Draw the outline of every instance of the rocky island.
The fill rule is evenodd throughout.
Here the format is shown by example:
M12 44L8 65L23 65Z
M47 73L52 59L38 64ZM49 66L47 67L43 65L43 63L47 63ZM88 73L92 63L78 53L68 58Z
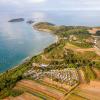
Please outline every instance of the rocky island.
M35 22L33 20L29 20L25 23L32 24Z
M24 21L24 18L18 18L16 19L12 19L7 22L20 22Z

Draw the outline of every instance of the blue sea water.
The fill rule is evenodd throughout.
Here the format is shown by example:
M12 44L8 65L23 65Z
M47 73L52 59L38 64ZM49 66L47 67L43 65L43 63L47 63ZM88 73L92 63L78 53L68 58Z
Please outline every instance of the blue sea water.
M100 15L99 11L32 11L24 12L24 11L19 12L0 12L0 49L0 72L1 72L5 71L22 62L25 58L29 56L33 56L39 53L46 47L55 42L55 36L49 33L39 32L33 29L32 25L26 23L26 21L31 19L35 21L35 22L46 21L59 25L71 25L88 26L100 26ZM20 17L25 18L25 21L23 22L13 23L9 23L8 20L15 18L19 18Z

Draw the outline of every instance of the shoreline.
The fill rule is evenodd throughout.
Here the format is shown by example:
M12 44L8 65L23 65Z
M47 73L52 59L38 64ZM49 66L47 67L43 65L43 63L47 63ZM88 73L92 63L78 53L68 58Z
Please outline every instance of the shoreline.
M33 57L40 54L44 52L45 48L47 48L51 45L58 42L59 39L57 35L53 34L52 31L48 31L50 30L46 31L48 30L37 29L33 27L31 27L38 31L43 32L45 32L51 34L55 36L55 42L51 44L43 49L38 53L36 53L36 54L32 56L28 56L20 61L19 64L18 64L14 66L13 66L7 70L6 70L2 72L0 72L0 76L7 72L8 72L16 68L17 68L22 64L32 59L32 57Z
M54 32L48 29L39 29L35 27L32 27L37 31L48 33L53 35L57 38L56 39L55 43L59 41L59 37L53 33Z

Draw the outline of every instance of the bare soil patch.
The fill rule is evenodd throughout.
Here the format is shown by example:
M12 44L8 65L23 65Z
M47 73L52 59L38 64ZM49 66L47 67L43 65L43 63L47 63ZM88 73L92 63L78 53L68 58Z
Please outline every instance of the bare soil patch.
M23 93L22 95L15 97L9 97L3 100L43 100L35 96L33 96L33 95L26 92L27 93Z
M99 79L100 81L100 70L99 70L95 68L93 68L94 72L96 73L97 79Z
M81 95L83 95L90 100L100 100L99 96L100 98L100 82L98 81L92 81L88 84L81 84L79 87L80 92L78 93Z
M28 88L29 89L38 91L44 94L54 98L58 100L58 99L61 100L59 99L63 97L63 93L60 92L55 89L51 89L50 87L44 86L40 84L35 82L36 81L27 80L23 80L19 82L18 81L17 86L23 86Z
M71 87L71 86L64 84L62 84L59 82L54 81L49 78L46 77L42 80L45 82L49 84L54 85L65 90L66 90L66 93Z
M92 34L96 34L97 31L100 31L100 28L93 28L87 31Z

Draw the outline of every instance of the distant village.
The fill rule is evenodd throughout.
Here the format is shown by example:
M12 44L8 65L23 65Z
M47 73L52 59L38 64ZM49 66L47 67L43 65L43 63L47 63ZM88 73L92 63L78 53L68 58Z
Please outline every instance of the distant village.
M34 67L38 65L38 64L33 63L32 66L32 68L26 72L24 74L25 77L30 77L36 80L42 79L44 77L48 77L52 80L57 81L61 83L64 83L71 86L76 85L78 83L79 79L77 71L75 68L68 68L60 70L56 69L58 70L43 71L42 69L41 71L39 70L40 71L36 70L38 71L34 70ZM43 67L47 67L49 66L45 64L41 64L39 67L45 68Z

